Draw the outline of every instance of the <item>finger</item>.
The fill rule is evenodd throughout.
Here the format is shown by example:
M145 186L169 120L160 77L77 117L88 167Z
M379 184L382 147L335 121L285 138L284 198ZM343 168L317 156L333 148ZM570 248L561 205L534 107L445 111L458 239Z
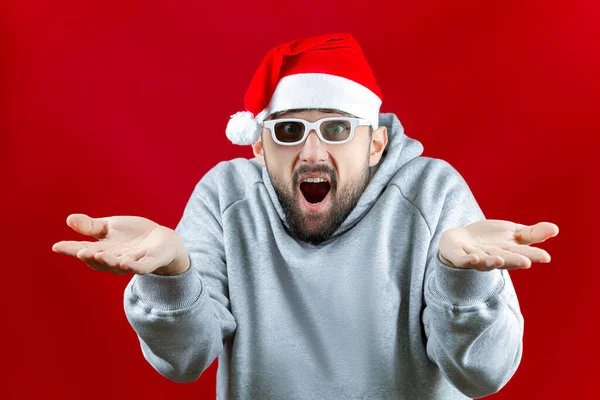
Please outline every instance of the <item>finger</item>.
M472 268L476 267L476 268L481 270L488 271L497 267L503 264L504 260L496 256L488 254L482 247L478 246L471 246L467 244L467 248L470 254L474 255L476 259L472 264L473 264Z
M140 263L140 267L143 268L141 271L152 272L161 267L169 265L173 260L173 255L170 251L164 250L160 250L158 251L151 251L146 253L138 262Z
M485 265L484 260L489 256L479 249L464 242L462 242L460 248L456 248L450 251L450 254L446 255L450 258L444 257L455 266L461 268L472 268L486 270L492 269Z
M158 259L154 257L145 256L137 261L126 261L125 264L126 267L138 274L144 275L152 272L158 268L162 266Z
M508 244L510 245L503 246L502 249L514 253L520 254L526 257L532 261L532 262L547 263L551 262L551 257L548 252L540 248L534 247L527 245Z
M133 262L137 260L135 258L131 256L126 254L122 254L122 255L116 257L116 259L118 263L118 268L132 272L135 272L131 266L132 261Z
M146 255L146 249L138 248L133 248L126 251L125 251L119 256L117 257L125 257L130 258L135 261L140 259L141 258Z
M102 272L110 271L111 268L95 260L95 256L96 252L86 248L85 248L77 252L77 257L81 260L91 268L98 271L104 271Z
M110 252L106 251L100 251L95 254L94 259L99 262L111 268L119 268L119 263L115 255Z
M546 222L541 222L530 226L519 224L515 224L515 230L513 234L519 244L529 244L542 242L557 235L559 231L558 226L552 223Z
M473 246L463 242L461 245L462 249L474 259L470 263L470 265L465 265L466 268L472 268L484 271L489 271L493 269L500 268L504 266L505 261L503 258L493 254L489 254L483 246Z
M66 222L72 229L81 234L93 237L97 239L102 239L108 234L108 218L92 218L85 214L70 214L67 218Z
M94 251L89 249L82 249L82 251L78 252L77 256L92 269L103 272L111 272L117 275L127 274L131 272L129 269L120 267L115 264L115 257L109 253L100 251L94 253Z
M87 248L91 250L95 251L100 249L98 242L72 241L63 241L55 243L52 247L52 250L55 252L75 257L77 257L77 253L81 250Z
M454 248L445 255L439 254L441 261L445 263L450 263L456 267L462 268L467 267L473 263L476 259L474 255L467 254L463 248Z
M98 252L95 257L96 260L106 265L112 269L112 272L116 274L129 273L134 272L130 268L122 264L119 260L117 255L110 252L106 251L104 252Z
M494 266L495 268L506 269L529 268L531 265L531 260L525 256L496 246L485 246L484 248L488 254L492 256L496 256L504 260L503 264L500 266Z

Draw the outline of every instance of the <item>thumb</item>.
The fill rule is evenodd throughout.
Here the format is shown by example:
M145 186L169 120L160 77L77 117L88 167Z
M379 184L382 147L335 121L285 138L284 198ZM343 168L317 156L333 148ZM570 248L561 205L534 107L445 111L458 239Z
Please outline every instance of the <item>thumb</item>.
M92 218L85 214L70 214L66 221L67 225L80 234L91 236L100 239L105 237L108 232L108 228L107 224L108 218Z

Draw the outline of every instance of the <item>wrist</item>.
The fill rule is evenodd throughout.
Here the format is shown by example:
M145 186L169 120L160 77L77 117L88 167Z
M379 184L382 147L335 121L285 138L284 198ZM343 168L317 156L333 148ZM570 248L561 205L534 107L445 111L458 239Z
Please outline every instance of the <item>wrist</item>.
M463 269L455 266L449 261L444 258L438 250L438 258L440 262L447 266L451 268L458 269Z
M188 254L186 252L178 258L177 258L169 265L157 268L153 273L159 275L167 276L171 276L180 275L186 272L191 266Z

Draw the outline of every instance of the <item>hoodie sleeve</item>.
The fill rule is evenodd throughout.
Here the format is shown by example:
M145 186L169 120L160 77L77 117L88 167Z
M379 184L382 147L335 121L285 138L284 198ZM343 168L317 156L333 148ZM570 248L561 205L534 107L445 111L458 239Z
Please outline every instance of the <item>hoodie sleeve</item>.
M474 398L483 397L497 392L508 382L519 366L522 354L522 343L524 323L515 290L507 270L497 269L485 272L473 269L457 269L443 264L438 257L440 235L448 229L465 226L485 218L470 189L460 174L445 161L442 175L431 188L438 205L434 206L428 222L432 233L428 255L424 293L426 305L423 312L423 322L427 339L427 353L430 359L436 363L448 381L464 394Z
M196 380L222 352L225 343L233 337L237 324L231 312L228 294L228 284L218 188L220 183L217 166L208 172L196 186L184 210L183 216L175 230L179 234L188 253L191 266L185 273L175 276L165 276L154 274L134 275L124 291L124 308L127 319L138 336L143 356L162 376L177 382L188 382Z

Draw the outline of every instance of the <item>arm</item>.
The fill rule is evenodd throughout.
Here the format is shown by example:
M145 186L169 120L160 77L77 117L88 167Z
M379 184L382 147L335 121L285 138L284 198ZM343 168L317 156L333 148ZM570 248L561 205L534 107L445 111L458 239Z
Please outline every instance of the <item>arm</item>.
M189 256L190 268L182 274L171 276L152 274L134 276L125 289L124 307L127 318L139 339L144 357L161 375L178 382L188 382L196 380L222 352L224 343L232 338L236 328L236 322L230 310L227 274L218 190L219 186L218 167L215 167L198 183L186 206L181 220L175 230L181 238Z
M442 263L438 257L440 234L449 229L464 226L485 218L466 183L457 171L450 167L443 181L443 187L437 186L436 198L442 199L428 221L432 234L429 248L424 292L426 306L423 313L423 322L427 339L427 353L430 359L437 364L444 375L458 390L470 397L482 397L499 391L515 373L522 356L523 321L514 287L507 270L495 269L488 271L454 268Z

